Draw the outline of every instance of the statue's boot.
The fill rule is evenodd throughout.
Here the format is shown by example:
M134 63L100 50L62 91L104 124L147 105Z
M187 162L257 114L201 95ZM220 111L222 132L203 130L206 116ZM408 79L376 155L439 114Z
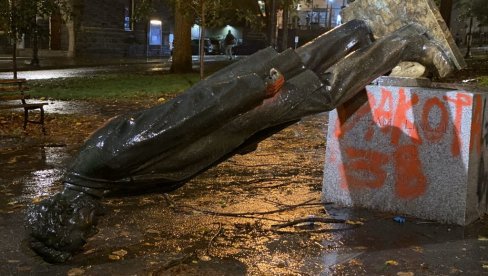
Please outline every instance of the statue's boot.
M376 41L369 46L358 50L348 56L321 74L320 78L324 81L328 96L330 98L329 105L330 110L350 99L359 91L378 77L390 71L399 63L405 61L414 61L420 63L438 75L442 76L449 72L445 71L438 72L436 68L444 68L447 66L435 66L439 63L443 63L449 67L454 68L453 63L444 52L443 49L430 40L421 26L414 23L405 26L395 32Z

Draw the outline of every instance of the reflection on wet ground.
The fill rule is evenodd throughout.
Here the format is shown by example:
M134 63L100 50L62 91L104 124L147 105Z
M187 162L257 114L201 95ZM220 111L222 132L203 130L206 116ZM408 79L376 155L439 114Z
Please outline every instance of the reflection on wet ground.
M41 59L42 68L33 68L25 64L19 64L21 70L17 74L19 78L25 78L31 80L78 77L125 72L137 73L150 72L160 72L169 70L172 62L167 58L131 59L110 59L106 60L102 59L80 59L64 58L58 59L52 58L50 59ZM0 59L0 79L9 79L13 77L13 73L9 72L13 66L6 64L11 62L11 59L5 60ZM204 57L205 62L209 64L220 62L228 62L226 55L209 55ZM200 56L192 56L192 61L195 67L199 62ZM236 56L237 61L244 56ZM44 68L56 68L54 69L42 69Z
M319 202L322 180L327 113L305 119L262 142L254 152L244 155L238 155L199 176L180 189L168 195L152 194L122 198L109 198L105 200L106 212L99 224L99 233L90 239L82 251L66 264L49 266L32 253L24 244L23 213L28 203L35 202L59 189L62 172L79 144L72 145L69 138L63 144L56 142L29 143L24 139L4 137L0 142L0 238L4 241L0 253L0 275L40 273L78 275L89 274L224 275L438 275L460 274L477 275L488 272L488 226L486 222L477 222L467 227L444 225L408 218L402 225L392 220L393 214L341 208ZM303 223L282 227L276 225L311 216L316 219L332 218L345 219L348 223ZM105 115L86 122L92 130L107 120ZM95 113L104 108L92 107Z

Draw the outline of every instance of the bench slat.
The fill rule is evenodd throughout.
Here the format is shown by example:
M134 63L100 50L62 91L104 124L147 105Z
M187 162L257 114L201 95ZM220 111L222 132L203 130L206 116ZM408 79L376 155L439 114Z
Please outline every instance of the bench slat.
M0 84L13 84L26 83L27 80L22 78L23 79L0 79Z
M19 91L17 92L28 90L30 89L27 87L23 87L19 88L18 86L0 86L0 92L12 92Z
M34 108L40 108L44 106L44 105L48 105L48 103L31 103L29 104L14 104L0 105L0 109L8 109L25 108L31 109Z
M30 95L22 95L16 94L12 94L10 95L0 95L0 102L3 101L20 100L25 99L29 99L30 97Z

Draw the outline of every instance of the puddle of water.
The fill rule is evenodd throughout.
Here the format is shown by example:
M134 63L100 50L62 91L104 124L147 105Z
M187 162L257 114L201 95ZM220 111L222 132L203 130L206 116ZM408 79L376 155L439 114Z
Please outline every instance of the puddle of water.
M24 180L23 187L19 200L23 202L32 202L35 198L45 197L53 194L53 191L60 187L59 184L63 172L59 169L47 169L45 170L40 170L33 172L30 176Z
M344 250L330 251L324 254L323 259L324 267L326 268L324 272L327 273L333 273L334 271L334 267L337 265L343 264L348 262L353 259L356 258L365 252L366 251L362 251L348 250Z
M88 104L87 102L75 101L47 100L47 101L32 99L28 103L47 103L49 104L44 106L44 109L47 114L66 114L87 113L85 112L94 113L89 110L93 110L93 106ZM17 104L17 101L7 101L6 104ZM14 110L23 110L21 107Z
M65 162L70 157L65 147L44 147L38 148L28 147L3 156L6 162L0 168L0 173L2 177L0 185L0 196L4 198L0 206L0 210L9 207L14 207L20 204L27 204L41 197L52 195L54 191L60 188L60 180L62 176Z

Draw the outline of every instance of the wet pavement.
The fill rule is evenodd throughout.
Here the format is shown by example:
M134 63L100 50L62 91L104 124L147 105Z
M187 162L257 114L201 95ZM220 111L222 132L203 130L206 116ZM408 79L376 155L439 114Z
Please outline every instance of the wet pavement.
M320 202L327 121L327 113L309 117L262 142L255 151L245 155L238 155L198 176L183 187L167 195L154 193L139 196L108 198L104 200L105 212L98 225L98 234L91 238L80 253L64 264L52 265L46 263L26 247L23 220L26 206L53 194L61 188L60 180L65 167L88 134L125 107L121 103L116 110L106 108L109 103L93 102L77 102L83 113L75 108L69 112L49 112L47 137L43 137L38 129L29 127L29 133L19 133L18 128L3 128L0 134L0 237L2 241L0 253L0 275L108 275L396 275L488 275L488 221L478 221L466 227L440 224L408 217L403 224L392 219L399 214L382 213L360 209L348 209ZM0 122L3 116L20 124L21 116L0 113ZM282 224L304 218L317 221L284 226ZM324 218L344 219L347 223L322 223ZM61 102L58 110L63 111L64 107Z
M150 73L166 71L170 69L171 61L169 58L129 58L125 59L111 58L96 58L90 59L76 58L78 59L55 57L41 59L41 67L33 67L25 63L29 58L24 57L19 59L19 71L17 77L32 80L37 80L57 78L64 78L90 76L102 74L137 72L146 72ZM0 79L4 79L13 78L11 57L0 55ZM226 55L210 55L204 57L205 63L211 63L228 62ZM199 56L191 56L196 70L199 62ZM245 56L237 56L234 60L239 60Z

